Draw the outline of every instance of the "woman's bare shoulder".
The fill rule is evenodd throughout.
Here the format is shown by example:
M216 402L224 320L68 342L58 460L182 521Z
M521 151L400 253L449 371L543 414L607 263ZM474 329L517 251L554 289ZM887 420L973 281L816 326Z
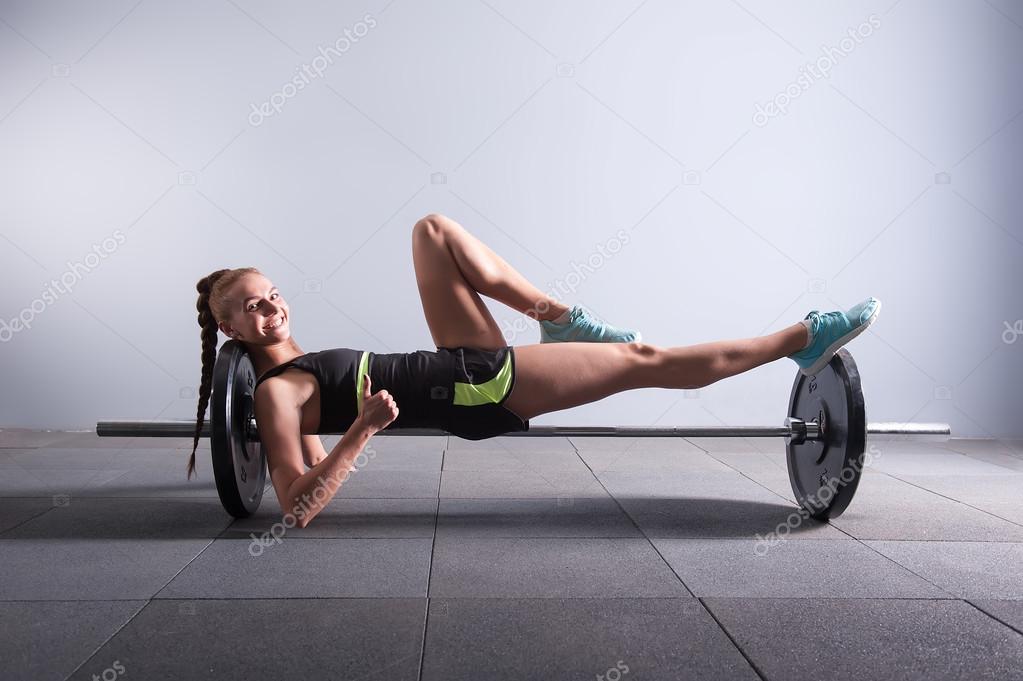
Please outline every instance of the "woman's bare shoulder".
M317 386L316 378L310 373L295 367L289 367L280 373L260 381L254 392L254 400L267 399L273 402L295 398L303 403L311 397Z
M319 387L315 376L305 371L290 368L277 375L265 379L258 384L254 393L254 410L258 413L269 414L281 409L296 408L300 410L300 433L305 434L316 433L319 426Z

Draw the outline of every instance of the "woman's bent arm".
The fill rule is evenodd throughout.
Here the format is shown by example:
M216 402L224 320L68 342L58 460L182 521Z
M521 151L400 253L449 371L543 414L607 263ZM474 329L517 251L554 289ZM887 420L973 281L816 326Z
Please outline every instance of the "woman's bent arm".
M291 506L290 511L295 517L297 527L304 527L326 506L349 476L350 471L354 470L354 463L372 436L374 431L363 425L357 421L347 430L328 456L292 482L288 488L287 497ZM288 508L282 504L282 509L289 513Z
M286 383L270 380L259 387L254 406L261 441L266 453L269 472L282 512L294 516L296 526L305 527L333 497L352 469L359 454L378 428L358 418L328 455L309 470L305 470L300 427L301 407L292 388Z

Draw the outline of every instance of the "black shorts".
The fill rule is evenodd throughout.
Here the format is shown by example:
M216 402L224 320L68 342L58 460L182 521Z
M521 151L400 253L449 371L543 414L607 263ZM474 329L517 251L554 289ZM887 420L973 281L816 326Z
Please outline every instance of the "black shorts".
M514 347L507 346L496 350L485 350L465 347L449 348L438 347L438 353L447 353L454 364L454 377L445 428L449 433L465 439L480 440L511 432L529 430L529 421L522 419L502 405L514 387L515 377Z

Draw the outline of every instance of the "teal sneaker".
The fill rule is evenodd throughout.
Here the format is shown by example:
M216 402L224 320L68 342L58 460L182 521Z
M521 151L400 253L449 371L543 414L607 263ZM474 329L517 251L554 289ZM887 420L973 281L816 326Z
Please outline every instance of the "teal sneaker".
M616 328L594 317L581 307L576 305L571 308L569 321L563 324L557 324L551 321L540 320L540 343L563 342L629 342L641 340L641 334L637 331L629 331Z
M861 302L844 312L838 311L823 313L813 309L804 319L811 319L811 341L807 348L788 356L796 362L804 376L812 376L825 367L837 351L841 347L861 333L877 319L881 308L881 301L872 297Z

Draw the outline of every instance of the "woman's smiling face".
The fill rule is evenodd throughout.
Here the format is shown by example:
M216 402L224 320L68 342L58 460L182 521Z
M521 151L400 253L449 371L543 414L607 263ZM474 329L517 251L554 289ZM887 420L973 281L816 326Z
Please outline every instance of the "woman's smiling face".
M290 322L289 307L281 294L271 281L261 274L246 274L237 281L229 294L230 318L221 323L221 330L231 337L250 343L265 345L276 343L286 340L290 337Z

